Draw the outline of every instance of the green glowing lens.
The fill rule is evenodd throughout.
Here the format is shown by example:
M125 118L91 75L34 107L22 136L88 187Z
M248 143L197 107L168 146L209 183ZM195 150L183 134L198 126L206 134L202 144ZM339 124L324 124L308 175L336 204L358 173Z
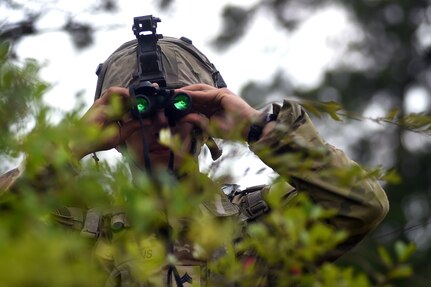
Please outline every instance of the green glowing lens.
M148 110L149 106L149 103L147 99L145 98L137 98L137 108L139 113L143 113Z
M189 108L190 104L190 100L188 96L184 94L179 94L175 96L173 104L177 110L185 110Z

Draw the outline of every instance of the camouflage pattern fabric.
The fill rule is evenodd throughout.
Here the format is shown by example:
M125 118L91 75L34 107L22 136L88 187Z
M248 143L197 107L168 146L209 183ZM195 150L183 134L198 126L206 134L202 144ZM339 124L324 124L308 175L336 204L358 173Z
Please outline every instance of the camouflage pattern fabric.
M346 170L359 166L355 162L348 158L344 152L326 143L317 132L309 117L298 103L285 100L282 107L274 107L278 114L276 127L267 135L252 145L250 149L264 162L282 176L289 179L298 192L305 192L312 200L325 208L336 212L330 223L338 229L346 230L349 234L349 238L344 245L330 254L328 259L335 259L354 246L383 220L389 209L389 204L386 194L376 179L365 174L347 185L336 181L333 172L339 170ZM308 166L304 169L286 166L287 162L283 159L283 155L292 152L296 152L304 155L308 160Z
M1 175L0 176L0 197L1 195L1 194L9 189L19 177L20 176L22 172L20 168L15 168Z
M213 64L195 47L189 39L183 37L180 39L165 36L158 41L158 45L161 49L162 53L162 59L166 81L166 88L172 89L182 87L193 84L206 84L220 88L226 86L220 74ZM99 98L102 93L108 88L113 86L128 87L134 83L134 76L137 72L138 68L136 51L137 43L136 39L123 44L105 61L101 67L95 95L95 99Z

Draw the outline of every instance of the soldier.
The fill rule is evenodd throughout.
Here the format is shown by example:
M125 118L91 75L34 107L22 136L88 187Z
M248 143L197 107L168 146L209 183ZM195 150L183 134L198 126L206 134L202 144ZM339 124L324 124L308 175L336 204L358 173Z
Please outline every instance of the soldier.
M163 97L166 89L189 95L192 103L191 111L173 119L163 106L157 108L148 116L141 118L133 116L128 108L121 117L112 118L108 112L113 98L118 96L126 107L131 107L135 104L134 90L130 88L139 84L139 76L148 63L136 56L139 41L133 40L122 45L99 67L95 101L82 119L83 124L95 126L107 131L100 141L83 145L78 141L71 142L71 150L77 159L98 151L116 148L130 156L130 168L134 176L143 172L152 173L167 166L176 173L181 166L184 154L192 154L197 158L211 124L215 124L221 132L216 136L229 140L233 130L238 129L238 123L242 123L239 133L243 141L248 143L251 151L276 172L289 181L286 185L286 197L301 191L324 208L337 211L330 223L338 229L346 230L350 236L327 257L334 260L355 245L382 221L388 210L388 202L385 194L375 178L367 177L359 179L350 186L339 185L323 171L333 168L350 168L357 165L341 151L328 144L321 138L304 109L298 103L285 99L281 105L274 105L271 113L258 111L228 89L214 65L185 38L180 39L165 37L156 42L161 56L162 76L163 81L155 80L148 87L154 97ZM212 212L221 215L237 216L241 221L252 221L270 210L264 198L271 186L260 186L244 192L236 191L229 197L221 198ZM193 278L194 282L217 284L221 286L230 286L218 276L202 271L205 266L200 260L195 260L190 252L183 257L178 250L185 250L177 246L175 254L183 264L166 269L165 284L175 282L178 286L185 285ZM102 261L112 261L108 286L125 285L135 279L128 265L106 255ZM310 157L312 168L302 173L285 167L283 161L270 160L275 156L279 158L295 152L306 156L317 152L322 156L317 160ZM181 142L180 151L173 152L158 141L162 129L170 129L172 134L180 136ZM89 210L83 223L83 232L90 233L99 227L91 226L91 222L100 222L100 218ZM219 155L217 149L211 148L214 159ZM10 173L8 179L17 174Z

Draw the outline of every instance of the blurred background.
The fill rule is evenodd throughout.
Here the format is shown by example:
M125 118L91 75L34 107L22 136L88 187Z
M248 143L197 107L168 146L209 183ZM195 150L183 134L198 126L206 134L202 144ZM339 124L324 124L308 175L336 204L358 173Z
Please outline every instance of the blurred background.
M95 68L124 42L135 38L131 30L133 17L152 14L162 19L157 31L165 36L188 37L219 69L230 89L257 107L288 97L300 100L311 100L334 104L327 107L342 105L343 109L337 110L342 120L336 121L326 115L315 115L314 121L323 137L330 143L346 151L350 157L368 168L378 167L397 172L401 181L384 184L391 204L391 209L383 224L360 245L339 263L356 263L371 274L378 244L390 245L400 239L415 242L418 250L412 260L416 274L405 282L405 286L428 286L431 278L431 222L430 218L431 176L431 129L430 124L431 96L431 2L423 0L409 1L359 0L281 0L240 1L156 0L152 1L112 0L87 1L47 0L0 0L0 40L8 40L12 45L12 55L18 63L27 58L35 58L42 66L41 77L52 85L43 100L58 111L52 118L54 122L80 102L84 102L87 108L92 104L96 79ZM236 159L225 159L222 163L233 169L237 181L246 186L267 180L273 175L248 152L236 154ZM9 159L1 159L0 166L1 174L18 163ZM232 168L231 163L239 158L248 168ZM101 154L103 158L110 160L118 158L118 153Z

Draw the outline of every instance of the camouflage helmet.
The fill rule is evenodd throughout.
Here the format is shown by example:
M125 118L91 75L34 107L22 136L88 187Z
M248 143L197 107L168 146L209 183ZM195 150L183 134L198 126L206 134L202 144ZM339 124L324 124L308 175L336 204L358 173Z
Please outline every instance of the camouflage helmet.
M204 54L197 49L188 38L182 37L178 39L171 37L164 37L156 42L161 49L164 75L166 82L166 88L173 89L182 87L193 84L207 84L219 88L224 88L226 85L220 73ZM138 78L134 76L138 73L137 54L136 52L138 44L137 39L125 43L112 53L104 63L99 64L96 73L98 77L94 100L97 100L105 90L112 86L127 87L135 83ZM214 160L221 156L222 151L217 145L211 137L204 140L209 149ZM196 147L194 153L198 153L200 149Z
M193 84L204 83L218 88L227 87L219 72L203 53L200 52L192 43L192 41L184 37L179 39L171 37L164 37L157 42L162 52L162 59L164 70L164 74L166 81L166 87L171 89L178 88ZM138 71L136 51L137 47L137 40L132 40L121 45L103 64L99 64L97 71L98 79L95 95L95 99L99 98L103 91L112 86L128 87L134 83L135 75Z

